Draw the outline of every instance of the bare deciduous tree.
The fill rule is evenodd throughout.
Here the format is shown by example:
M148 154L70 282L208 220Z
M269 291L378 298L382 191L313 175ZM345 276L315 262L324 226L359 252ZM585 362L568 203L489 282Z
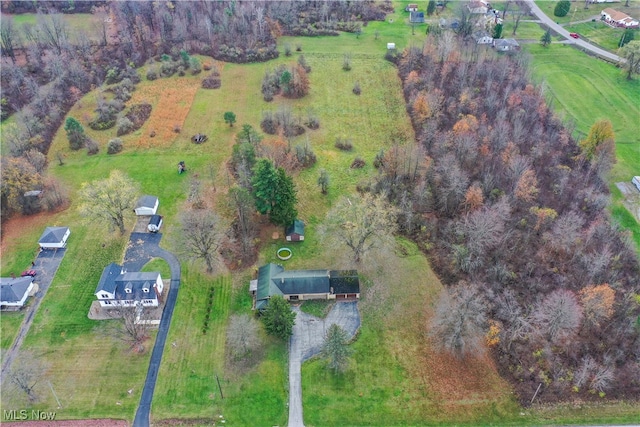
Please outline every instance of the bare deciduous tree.
M431 323L430 336L436 346L451 353L457 357L462 357L469 354L484 352L484 331L486 320L485 312L487 305L485 300L477 285L461 284L450 293L444 290L436 307L436 313Z
M533 319L540 332L553 343L557 343L563 339L567 338L576 333L581 323L583 315L582 309L575 295L572 291L565 289L557 289L545 297L543 301L538 304L533 315Z
M362 196L358 195L349 198L343 197L330 212L327 217L327 228L332 237L339 242L345 244L352 250L355 262L359 263L367 252L377 245L389 240L392 236L396 226L397 209L387 203L382 194L374 197L368 193Z
M107 312L111 318L123 320L113 330L114 336L129 345L135 351L141 353L144 349L143 344L149 337L150 323L149 325L150 315L150 308L139 305L133 306L118 306L108 309Z
M46 369L41 360L31 353L26 351L21 351L14 359L10 370L8 374L8 378L16 393L16 398L18 394L25 394L30 404L40 401L41 393L38 389L42 384Z
M250 355L260 347L261 341L259 332L260 328L259 322L246 313L239 315L232 315L229 320L229 325L227 329L227 348L234 359L238 360Z
M200 259L205 262L207 273L212 273L215 269L219 256L219 252L225 232L225 228L219 216L213 212L206 210L193 210L184 212L181 216L181 223L179 240L178 244L182 253L187 257L191 259Z

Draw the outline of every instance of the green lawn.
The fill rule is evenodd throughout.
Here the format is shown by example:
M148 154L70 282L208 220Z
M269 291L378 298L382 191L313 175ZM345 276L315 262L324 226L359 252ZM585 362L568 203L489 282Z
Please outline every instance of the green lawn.
M96 41L101 39L102 24L98 16L91 14L60 14L68 28L68 33L72 35L71 39L75 38L78 31L84 36ZM11 15L15 26L19 28L24 25L36 25L37 21L37 14L28 13L24 14Z
M554 15L554 10L558 1L548 0L535 0L535 2L545 14L551 18L556 22L562 24L589 19L596 17L596 19L600 19L600 13L603 9L612 7L625 12L629 12L619 3L613 5L604 3L594 4L589 5L588 9L585 9L585 1L578 1L572 2L570 12L564 17L558 17ZM629 3L633 6L638 2L634 0Z
M2 312L0 315L0 350L6 350L11 347L24 318L24 312Z
M618 28L613 28L600 21L597 21L564 26L567 31L578 33L581 38L613 52L617 51L620 40L625 30ZM640 38L640 34L636 31L638 37Z

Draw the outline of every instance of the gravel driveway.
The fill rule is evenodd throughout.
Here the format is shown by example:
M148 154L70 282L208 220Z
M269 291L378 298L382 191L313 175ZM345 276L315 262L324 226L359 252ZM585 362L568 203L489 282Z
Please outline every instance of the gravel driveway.
M320 352L326 332L332 324L337 324L345 330L350 339L355 335L360 325L360 317L356 301L351 302L340 302L336 303L327 317L323 319L301 312L298 306L291 307L296 314L295 323L289 345L289 427L303 427L302 393L301 386L301 363L316 355Z

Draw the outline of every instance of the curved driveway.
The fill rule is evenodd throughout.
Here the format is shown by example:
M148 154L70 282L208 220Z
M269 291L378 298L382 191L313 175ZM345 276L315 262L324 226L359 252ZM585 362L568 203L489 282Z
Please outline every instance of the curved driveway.
M600 57L602 57L615 62L625 62L625 59L608 51L593 45L581 39L573 39L570 35L570 33L548 16L535 4L534 0L525 0L530 9L532 14L536 15L539 20L554 31L568 40L573 44L591 52Z
M133 423L133 427L148 427L150 423L150 412L153 395L163 352L179 290L181 271L179 262L175 255L157 246L162 234L132 233L129 246L125 255L125 261L123 267L131 271L138 271L152 258L159 257L165 260L169 265L171 272L171 284L160 323L147 374L139 405Z

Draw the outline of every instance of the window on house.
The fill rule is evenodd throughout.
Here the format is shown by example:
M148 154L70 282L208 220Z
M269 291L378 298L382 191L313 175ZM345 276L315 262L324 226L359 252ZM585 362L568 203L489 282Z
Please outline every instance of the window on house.
M101 297L107 299L105 298L109 298L109 295L105 293L101 294Z
M149 289L147 288L143 288L143 292L146 293L150 292L149 291Z

